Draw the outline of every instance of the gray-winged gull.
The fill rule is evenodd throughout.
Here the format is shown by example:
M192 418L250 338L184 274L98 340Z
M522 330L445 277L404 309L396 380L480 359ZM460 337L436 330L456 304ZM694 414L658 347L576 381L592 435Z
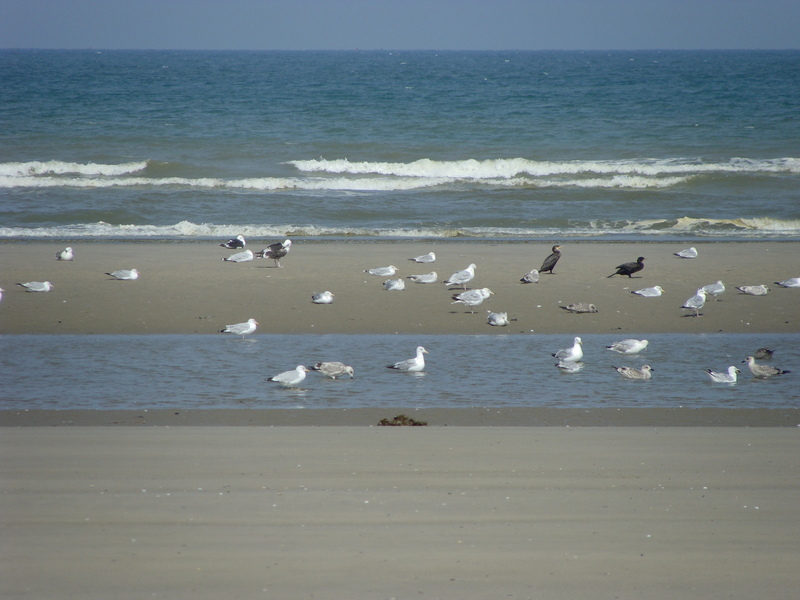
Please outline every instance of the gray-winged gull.
M725 292L726 288L724 284L720 279L716 283L708 284L702 287L703 291L713 296L715 301L717 300L717 296Z
M635 354L647 349L649 341L645 339L640 340L638 339L628 338L630 339L624 339L613 343L605 348L609 350L628 355Z
M691 248L684 249L678 252L674 253L674 255L680 258L687 259L692 259L697 257L698 253L695 247L689 247Z
M539 276L539 272L537 269L533 269L525 274L520 280L520 282L525 284L532 283L538 283L540 278Z
M693 316L696 317L700 316L700 311L704 306L706 299L706 292L702 288L698 288L693 296L686 300L680 308L691 310L694 312Z
M454 286L458 285L463 286L463 289L466 290L466 284L474 278L476 266L473 262L466 269L453 273L448 280L443 283L449 286Z
M492 326L504 327L508 325L509 321L507 312L493 312L489 310L488 312L487 320L488 324Z
M574 343L572 347L568 348L560 349L556 352L551 355L563 362L575 362L580 361L583 356L582 346L582 342L581 338L576 336L574 339Z
M405 283L403 279L397 278L385 280L383 286L385 290L390 291L403 291L405 288Z
M241 335L243 340L248 335L255 332L259 323L255 319L251 318L246 322L227 325L222 329L221 328L220 333L231 333L237 335Z
M410 279L415 283L423 284L436 283L438 280L438 274L435 270L431 272L426 274L421 274L406 276Z
M488 288L481 288L479 289L474 289L453 295L452 298L454 301L452 304L460 303L470 307L474 307L480 305L484 300L488 299L490 295L495 294Z
M277 383L284 387L290 387L298 385L305 380L308 369L302 365L298 365L294 370L284 372L266 379L266 381L269 381Z
M419 372L423 370L425 366L424 354L429 352L422 346L418 346L416 350L416 354L414 358L409 359L398 362L392 365L388 365L387 368L395 369L400 371L409 372Z
M136 268L128 270L118 270L111 272L106 272L105 274L110 276L115 279L120 280L135 280L139 278L140 274L138 270Z
M322 292L312 294L312 303L319 304L332 304L335 294L327 290Z
M74 252L72 247L67 247L60 251L56 252L56 259L60 261L74 261Z
M729 366L726 372L716 372L708 368L703 370L713 382L722 383L737 383L737 374L742 372L737 367L733 366Z
M428 252L430 253L412 258L408 260L420 263L432 263L436 261L436 256L434 252Z
M229 262L238 263L248 262L254 260L254 253L248 249L242 252L236 253L222 259L221 260Z
M55 287L51 282L47 281L42 282L34 281L24 283L18 283L16 284L24 288L29 292L48 292Z
M793 277L795 278L790 278L779 282L775 282L776 285L787 288L800 288L800 277Z
M397 267L390 265L385 267L378 267L365 270L363 271L366 273L377 276L390 277L395 275L397 271Z

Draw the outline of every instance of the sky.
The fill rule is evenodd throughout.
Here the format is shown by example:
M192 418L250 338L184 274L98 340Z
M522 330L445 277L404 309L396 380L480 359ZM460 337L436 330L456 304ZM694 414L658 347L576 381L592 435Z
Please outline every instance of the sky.
M379 49L402 50L607 50L674 49L800 49L800 0L0 0L0 48L191 49L224 50L324 50Z

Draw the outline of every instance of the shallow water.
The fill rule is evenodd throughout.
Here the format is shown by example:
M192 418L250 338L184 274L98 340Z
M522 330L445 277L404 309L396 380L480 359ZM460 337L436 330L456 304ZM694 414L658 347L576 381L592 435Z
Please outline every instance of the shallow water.
M625 335L582 335L585 368L577 374L562 374L550 353L572 344L572 335L414 335L258 335L245 340L219 335L8 335L0 337L0 409L88 409L335 408L384 407L433 408L532 406L570 408L635 407L800 408L797 378L800 373L800 335L724 334L700 335L671 334L639 335L651 341L646 353L625 357L604 348ZM340 360L355 367L355 379L332 380L311 372L301 387L287 390L264 379L300 364L310 365L323 360ZM776 350L772 364L795 372L768 380L754 380L741 360L763 345ZM416 374L399 373L385 366L412 356L418 344L429 350L425 372ZM610 366L651 364L655 373L650 381L626 381ZM703 371L707 367L720 372L734 364L743 370L737 385L711 383Z

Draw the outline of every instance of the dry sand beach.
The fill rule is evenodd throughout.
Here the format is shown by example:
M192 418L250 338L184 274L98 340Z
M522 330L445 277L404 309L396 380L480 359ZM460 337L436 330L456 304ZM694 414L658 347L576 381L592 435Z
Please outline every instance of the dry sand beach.
M509 409L492 415L477 409L414 413L431 427L370 427L388 411L347 411L40 411L0 413L1 491L3 530L0 594L4 598L67 599L214 598L532 598L537 599L796 598L800 583L800 473L797 411L545 410ZM363 269L395 264L401 276L437 270L441 279L473 262L479 266L473 285L494 290L492 306L518 319L501 333L800 332L800 290L779 289L772 282L800 275L800 243L696 243L701 257L684 261L671 255L685 246L671 243L567 243L555 275L543 275L539 284L522 285L517 280L547 255L551 244L296 243L280 270L267 261L231 265L219 259L231 253L211 243L74 243L76 261L58 264L52 243L6 243L0 246L0 286L6 289L0 308L0 333L212 333L224 325L256 317L262 333L494 333L479 306L477 316L451 304L445 286L409 284L404 292L388 292ZM697 287L719 279L729 287L719 303L710 299L700 318L686 317L678 307ZM616 264L646 257L640 278L609 277ZM50 293L29 294L13 283L48 279L57 287ZM110 281L103 272L135 267L143 273L137 282ZM766 297L741 296L733 286L764 283L773 288ZM596 303L597 314L572 315L558 306L576 302ZM630 290L661 284L667 294L654 300L635 297ZM328 289L337 294L331 306L312 305L310 294ZM406 260L432 250L440 257L431 267Z

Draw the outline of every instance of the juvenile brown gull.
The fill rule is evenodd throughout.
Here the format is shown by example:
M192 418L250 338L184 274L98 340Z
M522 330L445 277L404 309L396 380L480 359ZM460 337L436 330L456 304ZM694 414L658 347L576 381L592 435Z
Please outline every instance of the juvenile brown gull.
M222 259L221 260L229 262L238 263L248 262L254 260L254 253L248 249L242 252L236 253Z
M541 273L549 272L550 274L554 274L553 270L559 260L561 256L561 245L554 245L551 250L553 252L545 258L539 270L540 274Z
M742 372L737 367L733 366L729 366L726 372L716 372L708 368L704 370L705 372L713 382L722 383L737 383L737 374Z
M270 258L275 262L275 266L279 268L283 266L280 263L280 259L286 256L289 252L293 243L289 238L284 241L282 242L277 242L270 245L256 254L256 257L261 258Z
M649 344L649 341L645 339L640 340L636 339L622 339L624 340L617 341L606 347L609 350L628 355L633 354L637 354L647 348Z
M354 378L354 370L352 366L345 365L344 363L336 361L330 361L326 362L318 362L310 369L317 371L330 378L335 379L346 375L350 377L351 379Z
M416 356L413 358L401 361L386 367L389 368L405 372L419 372L423 370L425 366L424 354L429 352L422 346L418 346L416 350Z
M247 245L245 239L241 234L236 237L231 239L223 243L219 246L229 249L238 249L243 248Z
M790 373L790 371L780 369L771 365L761 364L756 363L754 356L748 356L742 363L747 363L750 370L754 377L759 378L766 378L783 374Z
M595 313L599 312L597 308L594 304L586 303L572 303L565 306L560 306L560 308L564 309L570 312L578 314L585 313Z
M574 339L574 343L572 347L568 348L560 349L555 353L551 355L563 362L578 362L583 358L582 343L581 338L576 336Z
M630 279L632 276L632 274L641 271L644 267L644 257L638 257L636 262L630 262L621 264L616 267L616 272L608 276L609 278L615 275L627 275Z
M24 283L16 284L24 288L29 292L47 292L51 291L54 287L54 285L48 281L41 282L35 281Z
M760 360L764 360L762 359L768 360L773 357L774 351L766 347L760 347L755 351L754 358Z
M237 335L241 335L243 340L248 335L254 333L256 330L259 323L254 319L252 318L245 322L227 325L219 331L222 333L231 333Z
M466 284L474 278L476 266L473 262L466 269L453 273L448 280L443 283L449 286L454 286L458 285L463 286L463 289L466 290Z
M308 371L307 366L299 365L293 370L284 372L272 377L267 378L266 381L269 381L277 383L284 387L292 387L298 385L303 382Z
M651 379L651 372L653 369L648 365L643 365L640 370L633 367L623 366L620 367L612 366L619 374L626 378L636 380L647 380Z
M140 274L138 270L134 268L129 270L118 270L111 272L106 272L106 274L118 280L137 280Z
M74 261L74 253L72 247L67 247L60 251L56 252L56 259L60 261Z
M763 285L753 285L737 286L736 288L745 295L762 296L766 295L770 289L767 286L762 284Z

